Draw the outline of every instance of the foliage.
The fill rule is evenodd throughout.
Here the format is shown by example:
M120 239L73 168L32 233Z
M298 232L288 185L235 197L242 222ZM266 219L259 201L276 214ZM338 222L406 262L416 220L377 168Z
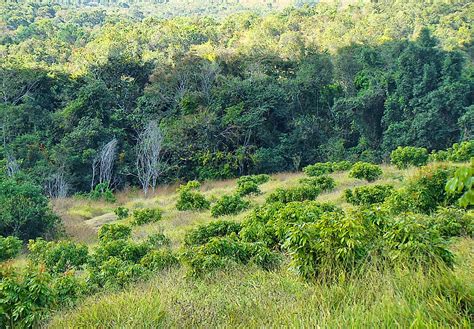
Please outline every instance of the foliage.
M56 242L52 241L48 242L42 239L35 240L30 240L28 244L28 248L30 252L29 257L33 262L35 264L44 264L48 270L53 273L63 273L72 270L79 270L88 262L88 249L86 245L76 243L69 241L62 241Z
M419 167L425 165L428 161L428 153L426 148L406 146L402 147L399 146L398 148L391 152L390 156L392 165L393 163L396 167L400 169L406 168L409 166L414 166Z
M133 212L132 226L133 225L142 225L150 223L156 222L162 219L162 212L160 209L156 208L152 209L148 208L149 209L138 209Z
M319 176L328 174L333 172L333 167L332 163L328 162L324 163L318 163L311 165L307 166L302 170L309 176Z
M157 249L163 247L169 246L171 244L171 240L166 236L162 233L154 233L156 234L152 234L147 237L147 242L152 248L156 248Z
M98 233L98 237L101 242L105 242L110 241L127 239L131 237L131 228L128 226L121 224L105 224L99 229Z
M452 266L454 260L453 255L447 248L447 242L441 236L436 227L430 225L430 220L424 215L406 213L390 221L387 226L383 236L384 240L385 255L391 260L399 263L403 263L421 265L425 267L442 262L449 266Z
M303 184L298 186L286 188L278 188L267 197L266 200L267 203L278 202L286 203L296 201L315 200L322 190L317 186L307 184Z
M193 246L202 245L210 241L211 238L216 237L221 237L233 234L233 233L238 234L241 229L241 225L238 223L230 221L218 220L211 222L208 224L201 225L187 233L184 240L187 246Z
M197 191L200 187L200 183L196 181L191 181L184 185L181 185L178 189L179 196L177 201L176 208L181 211L190 210L202 210L210 208L210 203L202 194Z
M329 176L324 175L320 176L300 179L300 184L304 185L308 185L317 187L322 191L329 191L333 190L336 186L335 180L331 177Z
M290 253L291 259L291 268L304 277L308 278L312 278L321 274L330 273L334 270L349 270L362 261L366 256L368 252L368 246L370 239L367 235L367 231L359 218L346 216L339 212L334 213L326 212L315 222L301 223L290 227L288 231L288 236L283 246Z
M55 293L51 286L52 279L50 273L41 268L30 268L22 275L11 270L7 269L5 274L2 268L0 284L0 308L3 312L0 312L0 326L7 328L23 327L26 328L36 326L48 313L50 308L52 308L55 302Z
M4 237L0 236L0 262L3 261L14 258L20 253L23 244L21 240L13 236Z
M50 237L55 233L59 223L59 219L52 211L48 204L48 200L43 194L40 188L28 180L24 180L22 177L12 178L2 178L0 175L0 236L14 236L24 240L35 238L39 236Z
M145 267L145 268L154 272L162 270L170 267L178 263L178 258L169 250L153 250L148 253L141 259L140 264Z
M234 264L246 264L251 262L266 269L271 269L279 264L280 258L276 253L271 251L261 243L251 243L243 242L231 236L232 237L213 237L206 243L186 251L183 256L185 263L189 266L191 275L196 276L200 276L216 270L224 268Z
M344 192L344 196L347 202L356 205L362 205L366 206L371 205L377 203L382 203L389 196L393 193L393 186L389 185L372 185L366 186L357 187L352 190L347 188Z
M465 141L461 143L456 143L452 145L452 147L447 149L448 157L447 155L447 160L458 162L469 161L473 156L474 158L474 140L469 140L471 141Z
M369 163L363 162L358 162L353 165L353 166L349 174L350 177L361 179L364 179L370 182L377 180L382 174L383 173L381 168L377 165Z
M105 183L100 183L95 186L93 190L89 193L89 198L92 200L103 200L110 203L114 203L116 202L116 198L109 186L109 182L103 182Z
M466 167L462 167L456 170L454 176L447 181L445 189L449 194L453 195L463 193L459 199L459 204L463 207L467 207L474 204L474 193L473 189L474 179L474 158L471 158L471 162L470 166Z
M261 193L259 186L260 185L269 181L271 176L263 174L259 174L261 175L242 176L237 179L237 193L242 196L254 194L257 195Z
M344 160L343 161L335 162L332 163L332 168L334 172L346 171L351 169L352 168L352 164L350 161Z
M433 215L431 219L432 224L440 233L442 237L447 238L459 236L463 236L472 237L474 233L474 215L471 210L467 212L461 209L451 208L439 207Z
M129 215L129 209L125 207L120 206L115 209L114 212L119 220L124 219L126 219Z
M225 215L234 215L239 213L249 208L250 202L244 199L238 194L231 195L225 195L214 204L211 208L211 214L213 217L217 217Z

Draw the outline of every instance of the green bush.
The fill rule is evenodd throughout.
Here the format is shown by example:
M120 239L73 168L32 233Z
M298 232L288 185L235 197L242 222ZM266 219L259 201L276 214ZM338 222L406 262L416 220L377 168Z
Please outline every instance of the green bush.
M266 200L267 203L278 202L286 203L296 201L315 200L322 190L319 187L306 184L304 184L299 186L287 188L278 188L267 197Z
M333 166L331 162L327 162L325 163L318 163L311 165L306 166L303 170L308 176L319 176L328 174L333 172Z
M183 259L190 269L190 273L194 276L200 276L204 274L236 264L242 264L253 263L265 269L271 269L277 266L280 261L280 256L276 253L271 251L264 245L260 243L250 243L239 241L235 235L234 237L214 237L204 244L187 250L183 255Z
M360 179L364 179L370 182L377 180L382 174L383 173L381 168L377 165L365 162L358 162L353 165L351 170L349 174L349 177Z
M98 234L98 239L102 242L118 240L128 239L131 237L131 233L132 229L128 226L121 224L105 224L99 229Z
M469 140L471 141L465 141L461 143L457 143L453 144L453 146L447 150L448 154L447 160L458 162L469 161L473 156L474 158L474 140Z
M189 246L193 246L202 245L210 241L211 238L216 237L220 237L230 235L233 233L238 234L241 229L241 224L234 222L230 221L218 220L210 223L201 225L194 229L186 233L185 238L185 245Z
M146 277L149 273L144 266L112 256L90 269L88 280L89 284L106 289L113 289L122 288L130 284L138 281Z
M14 258L20 253L22 246L22 242L21 240L17 238L12 236L4 237L0 236L0 262L3 261Z
M447 238L453 237L460 236L472 237L474 233L474 214L471 210L467 212L461 209L451 208L439 207L433 215L431 222L435 228L439 231L442 237Z
M170 267L179 263L178 258L169 250L153 250L148 253L141 259L140 264L145 268L153 272L162 270Z
M129 209L125 207L120 206L115 209L114 212L119 220L124 219L126 219L129 215Z
M109 182L105 182L103 183L97 184L94 188L89 194L89 198L92 200L103 200L110 203L114 203L116 202L116 198L109 186Z
M274 247L278 245L279 241L276 235L274 226L269 224L269 221L273 220L279 210L285 206L283 203L275 202L273 203L268 203L256 208L248 215L247 215L242 224L242 228L239 233L240 238L245 242L260 242L270 247Z
M242 196L249 195L254 194L252 195L257 195L261 193L259 186L260 185L269 181L271 176L262 174L260 175L242 176L237 179L237 193Z
M403 147L399 146L398 148L391 152L390 159L391 157L391 163L395 165L397 168L402 169L406 168L410 166L414 166L419 167L425 165L428 161L428 153L426 148L415 147L411 146L407 146Z
M49 271L53 273L63 273L73 269L77 270L82 268L88 261L88 249L86 245L80 244L70 241L62 241L56 242L52 241L48 242L42 239L35 240L30 240L28 244L28 248L30 252L29 257L35 264L44 264Z
M5 328L29 328L36 327L47 315L49 311L55 304L55 292L52 287L52 278L49 273L40 268L28 268L23 275L10 271L0 273L0 327Z
M349 161L341 161L337 162L333 162L332 164L332 168L334 172L346 171L351 169L352 167L352 163Z
M314 186L314 187L318 187L321 191L330 191L334 189L336 185L335 181L332 177L325 175L321 176L307 178L303 178L299 180L300 184Z
M371 186L365 186L357 187L352 190L347 188L344 192L344 196L347 202L356 205L362 205L366 206L377 203L382 203L388 197L393 193L393 186L389 185L375 185Z
M211 208L211 214L213 217L217 217L225 215L232 215L237 214L249 208L250 206L250 202L243 199L238 193L233 195L225 195L214 204Z
M460 195L458 202L460 206L466 208L466 207L474 205L474 192L473 188L474 182L474 158L472 158L470 166L458 168L454 174L454 177L450 178L446 184L445 189L448 194L455 197Z
M384 255L393 262L400 264L413 264L428 267L441 261L450 267L453 263L453 254L448 250L446 240L442 238L437 228L431 224L429 217L419 214L406 213L393 219L387 223L383 237L384 241Z
M132 225L142 225L154 222L156 222L162 219L162 212L160 209L156 208L152 209L148 208L146 209L139 209L134 211L133 214Z
M257 183L256 183L252 181L246 181L244 182L238 182L237 194L241 196L254 195L262 194L261 193L261 191Z
M433 150L429 155L428 160L430 162L436 162L447 161L448 159L449 154L448 151L444 150L441 150L437 151Z
M181 185L178 189L179 196L177 201L176 208L181 211L190 210L200 210L209 209L210 205L210 201L206 200L204 196L196 190L200 188L200 183L196 181L191 181L184 185Z
M299 274L306 278L312 278L322 275L336 274L340 271L346 271L352 269L363 261L367 256L371 238L368 232L360 218L351 216L346 216L341 212L325 212L319 217L317 221L300 223L289 227L286 239L282 247L289 252L291 258L290 267Z
M14 236L19 238L24 241L38 237L51 237L57 230L60 220L51 210L48 199L44 195L40 187L28 181L21 178L3 178L0 174L0 236Z
M156 234L152 234L147 237L147 242L152 248L156 248L157 249L163 247L169 246L171 244L171 240L166 236L162 233L154 233Z

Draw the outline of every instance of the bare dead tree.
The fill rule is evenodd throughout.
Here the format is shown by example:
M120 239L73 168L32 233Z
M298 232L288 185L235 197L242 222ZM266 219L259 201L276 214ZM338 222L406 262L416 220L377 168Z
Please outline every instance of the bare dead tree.
M7 154L7 164L6 162L7 175L10 177L14 176L20 169L20 167L15 157L10 154Z
M200 76L200 84L201 90L205 96L208 103L210 102L211 98L211 90L214 83L219 72L219 66L215 63L211 63L209 64L204 66L202 69Z
M92 172L91 191L96 183L96 176L98 176L97 184L106 183L110 184L112 180L113 171L113 167L115 160L116 153L116 149L118 142L116 138L114 138L108 143L103 146L100 151L94 159L92 165Z
M145 195L147 195L150 186L154 193L159 176L164 172L164 165L162 157L163 136L159 127L156 121L151 121L139 135L137 146L137 160L136 158L137 175Z
M69 188L69 184L66 182L63 171L59 170L58 172L53 174L46 180L44 188L46 194L51 198L64 198L67 196Z

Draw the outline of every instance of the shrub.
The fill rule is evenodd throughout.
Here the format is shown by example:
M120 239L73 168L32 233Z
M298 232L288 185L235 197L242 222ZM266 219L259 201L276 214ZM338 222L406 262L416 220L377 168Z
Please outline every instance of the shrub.
M451 161L458 162L469 161L473 156L474 158L474 140L469 140L471 141L465 141L459 144L457 143L453 144L453 146L447 150L448 154L448 155L447 159Z
M202 245L210 241L211 238L216 237L220 237L229 235L233 233L238 234L241 228L241 224L235 222L229 221L219 220L207 224L201 225L194 229L188 232L185 236L185 244L188 246L193 246Z
M48 200L43 194L41 188L28 181L23 180L19 178L2 178L0 174L0 236L15 236L24 241L41 236L46 237L51 237L55 232L60 222L59 217L54 214L49 206Z
M88 262L88 249L86 245L80 244L70 241L48 242L42 239L37 239L36 241L30 240L28 244L28 248L30 252L29 257L35 264L44 264L47 268L47 269L53 273L63 273L72 269L80 269Z
M233 195L225 195L214 204L211 209L211 214L213 217L217 217L225 215L232 215L237 214L249 208L250 202L243 199L238 193Z
M131 231L132 231L130 227L122 224L105 224L99 229L98 233L98 237L101 242L128 239L131 237Z
M133 216L132 225L142 225L161 220L162 216L162 211L156 208L152 209L148 208L146 209L140 209L136 210L133 212Z
M276 202L274 203L268 203L253 210L245 219L242 224L242 228L239 233L240 238L245 242L260 242L270 247L276 246L279 242L273 225L268 225L268 222L274 218L279 210L284 207L283 203Z
M289 202L298 201L313 200L317 198L321 191L319 187L311 185L305 184L304 185L288 188L278 188L267 197L266 201L267 203L276 202L288 203Z
M349 161L341 161L337 162L333 162L332 164L332 168L334 172L346 171L351 169L352 167L352 163Z
M141 265L115 257L110 257L99 264L89 272L89 283L107 289L111 289L122 288L147 276L150 273Z
M317 163L313 165L309 165L302 169L309 176L319 176L328 174L333 172L333 168L332 163L328 162L324 163Z
M156 248L157 249L163 247L168 246L171 244L171 240L166 236L162 233L156 233L148 236L147 241L147 242L152 248Z
M389 196L393 193L393 186L389 185L374 185L372 186L365 186L357 187L353 190L347 188L344 192L344 196L347 202L356 205L362 205L366 206L377 203L382 203Z
M261 193L261 192L258 186L269 181L271 176L264 174L259 175L241 176L237 181L237 193L242 196L246 195L250 195L252 194L257 195Z
M397 168L402 169L406 168L410 166L414 166L419 167L425 165L428 161L428 153L426 148L415 147L411 146L407 146L403 147L399 146L398 148L391 152L391 163L395 165Z
M306 278L313 278L321 274L337 274L339 270L350 270L360 263L367 256L370 237L360 218L357 217L347 216L340 212L324 212L317 221L313 222L300 223L289 228L287 234L287 238L283 246L289 253L291 258L290 267L299 274Z
M210 201L206 200L204 196L196 190L200 188L200 183L196 181L191 181L186 184L179 187L178 191L179 195L176 207L179 211L192 210L200 210L209 209L210 205Z
M129 209L125 207L120 206L115 209L114 212L119 220L124 219L126 219L129 215Z
M408 192L411 196L416 210L420 212L428 213L436 209L440 205L448 205L454 203L459 196L459 194L455 194L451 196L444 190L449 177L453 174L454 169L446 166L432 166L426 166L422 168L408 181L407 188Z
M332 177L324 175L323 176L304 178L300 179L300 183L308 185L317 187L322 191L329 191L334 189L336 185L335 181Z
M461 209L440 207L436 211L436 213L432 217L431 222L434 227L439 231L442 237L447 238L458 236L464 236L471 237L474 233L474 214L471 212L467 212Z
M425 267L435 264L440 261L449 266L453 264L453 255L447 248L447 243L441 236L437 228L430 224L430 220L426 215L406 213L388 222L383 236L385 256L393 262L401 264L410 264L421 265Z
M46 316L50 308L52 308L55 302L55 293L51 286L52 282L52 276L42 268L28 268L23 276L10 270L11 271L1 273L0 288L0 327L5 328L31 328L37 326Z
M141 259L140 264L145 268L152 271L157 271L165 269L170 267L178 263L178 258L169 250L153 250L148 253Z
M109 186L109 182L103 182L105 183L100 183L95 186L93 190L89 193L89 198L92 200L103 200L110 203L114 203L116 202L116 198Z
M260 243L249 243L240 241L235 237L213 237L206 244L192 248L183 254L184 262L189 265L191 274L197 276L208 273L212 271L226 267L234 263L239 264L246 264L251 262L266 269L274 268L279 263L280 259L278 254L269 250L267 247Z
M430 154L428 160L430 162L434 162L447 161L448 159L449 154L446 150L442 150L436 151L433 150Z
M456 195L462 194L458 201L460 205L464 208L474 204L474 192L473 188L474 180L474 158L473 158L469 167L462 167L457 169L454 175L446 184L445 189L449 195Z
M353 166L349 174L349 176L353 178L364 179L370 182L377 180L382 174L382 169L377 165L365 162L358 162L353 165Z
M256 195L261 194L261 191L257 183L256 183L252 181L246 181L244 182L238 183L237 194L241 196L252 195Z
M14 258L19 254L22 247L22 241L19 239L13 236L5 237L0 236L0 262L3 261Z

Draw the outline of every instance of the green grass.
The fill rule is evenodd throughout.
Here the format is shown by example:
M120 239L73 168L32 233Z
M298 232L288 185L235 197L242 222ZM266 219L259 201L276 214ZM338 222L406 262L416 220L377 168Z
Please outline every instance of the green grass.
M121 292L109 292L88 298L73 309L55 314L48 326L52 328L141 328L172 327L197 328L232 327L242 328L265 327L377 328L407 327L420 328L472 328L474 312L474 240L469 238L453 240L451 247L456 256L456 263L453 270L438 268L434 270L410 269L402 267L392 268L370 264L359 272L339 277L333 282L305 282L287 269L286 263L277 271L268 272L251 265L230 268L201 279L187 277L185 268L174 268L158 273L151 280L132 286ZM162 232L171 238L173 249L182 247L185 232L198 225L214 220L209 211L197 212L182 212L175 209L176 197L175 186L161 187L155 195L146 199L135 192L131 198L122 192L118 197L119 202L113 206L124 205L131 209L145 207L160 207L163 211L163 219L158 222L134 228L134 236L139 239L155 232ZM347 172L331 174L337 183L335 190L320 195L317 200L333 202L347 208L351 206L343 201L342 192L347 188L363 185L380 184L392 184L397 187L408 177L413 174L414 169L398 170L390 166L383 166L384 173L381 179L371 183L349 178ZM261 186L263 194L250 199L254 205L263 203L267 195L278 187L295 185L304 175L300 173L286 173L273 176L271 180ZM211 199L234 192L236 188L235 180L204 183L201 190L207 198ZM227 219L242 221L247 211ZM108 216L90 218L99 226L102 219ZM69 202L66 208L74 208L74 202Z
M379 269L371 266L351 276L341 277L335 282L323 282L309 283L303 281L284 269L274 272L268 272L249 266L230 269L203 279L186 278L183 269L175 269L158 274L153 280L126 291L89 299L77 310L60 314L50 324L52 328L77 327L92 325L112 327L153 327L159 322L160 327L208 328L213 327L299 327L346 328L439 327L470 328L473 303L473 277L471 273L474 258L471 251L474 246L472 239L461 239L455 244L459 261L454 271L439 269L428 272L418 269L397 268ZM125 321L120 323L112 321L116 317Z

